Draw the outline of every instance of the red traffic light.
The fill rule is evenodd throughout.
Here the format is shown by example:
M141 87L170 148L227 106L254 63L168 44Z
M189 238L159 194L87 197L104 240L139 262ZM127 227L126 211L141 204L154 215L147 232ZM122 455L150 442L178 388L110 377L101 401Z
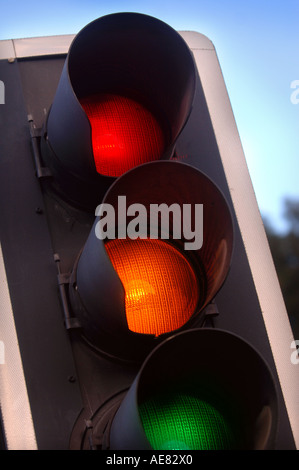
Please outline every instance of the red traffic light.
M137 165L160 159L168 159L173 155L175 143L187 120L191 111L195 90L196 77L194 61L190 50L180 35L168 25L159 20L145 15L133 13L120 13L102 17L86 26L75 38L68 53L54 100L44 125L41 146L44 163L52 171L52 187L65 199L74 205L93 211L115 178ZM175 50L175 55L169 52Z
M165 148L165 139L161 126L153 114L141 104L134 100L124 96L108 94L100 94L87 97L81 99L80 102L88 117L91 125L92 146L96 169L99 174L111 177L118 177L130 169L140 164L159 159L163 156Z

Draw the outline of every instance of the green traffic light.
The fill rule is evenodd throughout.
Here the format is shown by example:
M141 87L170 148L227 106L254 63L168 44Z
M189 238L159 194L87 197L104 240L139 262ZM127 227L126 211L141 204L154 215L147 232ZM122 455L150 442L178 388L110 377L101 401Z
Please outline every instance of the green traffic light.
M220 450L235 449L240 447L239 439L240 433L236 423L237 411L232 413L231 408L225 400L223 406L219 405L219 399L215 400L205 394L202 397L192 393L170 390L161 394L157 394L148 399L140 405L139 410L141 419L146 436L153 449L158 450Z

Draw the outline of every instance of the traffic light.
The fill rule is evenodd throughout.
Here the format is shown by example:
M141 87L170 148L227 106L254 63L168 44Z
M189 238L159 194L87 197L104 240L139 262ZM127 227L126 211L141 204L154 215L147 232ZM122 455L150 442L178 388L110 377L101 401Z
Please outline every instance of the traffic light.
M132 14L107 15L88 25L75 38L68 53L52 106L46 121L41 142L45 163L52 171L54 184L67 199L93 211L114 179L135 166L149 161L170 158L173 154L175 142L189 115L195 91L195 69L192 57L186 50L187 46L178 34L167 25L148 16Z
M6 101L9 111L1 129L1 244L5 268L6 303L4 317L9 330L0 325L4 345L10 344L18 359L18 398L13 395L12 379L6 370L13 368L7 347L4 368L0 365L1 382L11 393L11 402L1 390L0 399L6 448L125 450L177 451L239 449L295 449L298 442L295 394L297 379L290 357L291 332L269 254L215 51L209 40L198 33L179 33L158 19L135 13L118 13L97 19L72 38L64 53L47 48L29 53L27 42L15 41L16 61L4 49L0 72L6 87ZM17 400L23 405L22 427L28 429L29 440L12 440L8 422L18 428L18 416L11 409Z
M175 161L160 161L141 165L126 173L116 181L108 191L97 212L111 211L111 220L98 215L90 232L86 243L76 263L71 277L70 294L73 310L89 340L100 348L108 349L110 353L131 359L141 356L143 350L147 353L162 337L188 325L202 323L201 313L212 301L226 278L230 264L233 246L233 227L229 208L223 195L210 179L191 166Z
M277 413L277 401L272 376L258 353L241 338L219 329L204 328L191 330L178 334L163 342L147 359L124 400L117 411L111 427L109 444L112 449L197 450L262 449L273 448L275 440Z

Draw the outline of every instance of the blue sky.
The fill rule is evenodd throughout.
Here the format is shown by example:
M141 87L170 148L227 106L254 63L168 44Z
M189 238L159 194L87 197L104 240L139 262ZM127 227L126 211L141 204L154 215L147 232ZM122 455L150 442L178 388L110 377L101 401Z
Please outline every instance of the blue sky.
M267 217L278 230L286 229L282 218L283 201L285 197L296 198L299 202L299 104L291 103L291 83L299 79L299 0L246 0L165 0L138 1L120 0L78 0L26 1L14 0L8 1L0 0L0 39L6 39L76 33L86 24L98 17L110 13L121 11L134 11L149 14L163 20L177 30L194 30L206 35L211 39L215 46L223 73L259 206L263 215Z

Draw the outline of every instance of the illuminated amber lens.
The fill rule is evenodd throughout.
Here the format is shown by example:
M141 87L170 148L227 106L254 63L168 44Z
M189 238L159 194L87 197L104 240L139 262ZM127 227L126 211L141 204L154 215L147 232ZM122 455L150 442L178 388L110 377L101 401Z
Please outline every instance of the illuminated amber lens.
M128 326L130 330L138 333L158 335L172 331L183 326L190 318L194 312L199 298L199 291L197 279L190 263L178 250L164 241L147 239L143 240L119 239L106 242L106 248L111 261L121 280L125 290L125 304Z
M95 163L97 172L103 175L117 177L132 168L140 164L159 159L163 153L164 147L164 137L160 126L153 114L141 104L133 100L123 96L108 94L98 94L79 100L88 117L92 128L92 144Z

